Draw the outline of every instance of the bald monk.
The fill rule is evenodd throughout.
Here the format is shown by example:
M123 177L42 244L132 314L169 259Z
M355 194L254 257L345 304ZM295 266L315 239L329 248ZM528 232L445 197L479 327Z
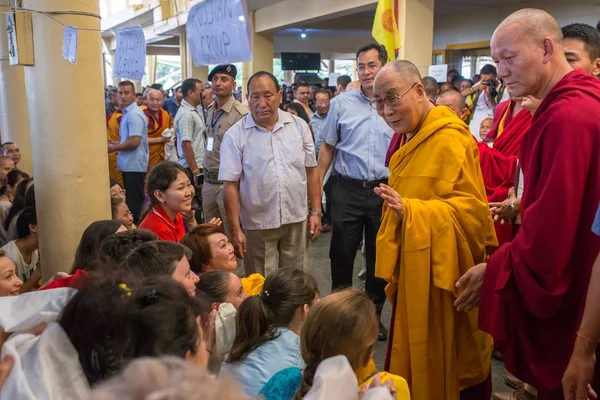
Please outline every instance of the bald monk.
M524 176L524 190L521 202L521 228L511 242L502 246L484 263L471 268L456 284L464 290L456 302L457 309L468 311L480 303L479 326L493 335L496 347L504 354L506 370L537 389L539 400L562 399L561 380L574 344L593 263L600 249L600 239L589 230L600 199L600 119L600 82L589 74L571 68L564 55L562 31L555 20L543 10L523 9L512 14L498 26L491 40L492 55L499 66L499 76L504 79L513 96L531 95L542 100L534 115L530 129L522 140L519 156Z
M392 61L380 71L374 83L374 102L378 112L395 132L404 132L402 146L391 157L389 186L382 183L375 191L385 202L382 224L377 237L376 275L388 282L386 294L394 309L386 365L388 372L404 377L409 382L413 399L428 400L489 399L491 394L490 361L493 346L491 338L477 328L477 310L466 313L456 311L452 305L458 294L453 283L475 263L485 261L487 245L496 244L478 160L477 145L465 123L446 107L436 107L427 97L417 68L409 61Z
M427 76L422 78L421 83L423 84L427 96L431 101L435 101L440 92L439 84L438 83L435 78L434 78L430 76Z
M466 99L457 91L452 89L442 92L438 97L436 103L441 106L445 106L449 107L453 111L454 111L460 120L465 121L468 117L470 113L469 109L466 106Z
M162 137L162 133L171 126L171 117L168 112L162 109L164 101L164 96L163 92L155 89L150 89L147 93L147 106L141 107L148 119L148 137L149 151L148 172L157 164L165 160L164 144L169 142L169 138Z
M120 123L122 118L122 111L118 109L107 116L107 138L108 142L120 143L120 135L119 131L120 127ZM117 181L123 187L122 173L117 168L117 162L118 152L108 153L109 169L109 177Z
M573 23L562 28L563 36L564 49L567 60L573 69L581 68L582 70L595 76L600 76L600 32L590 25L579 23Z

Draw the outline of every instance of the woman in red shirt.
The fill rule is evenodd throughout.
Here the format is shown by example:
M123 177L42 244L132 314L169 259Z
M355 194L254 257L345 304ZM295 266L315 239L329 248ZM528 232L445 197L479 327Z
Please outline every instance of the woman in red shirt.
M138 228L152 231L157 234L159 240L178 242L182 239L186 232L186 224L188 229L194 228L197 224L193 216L185 221L185 226L182 213L192 213L192 201L195 191L185 171L179 164L172 162L164 162L153 167L149 174L147 189L151 204L151 208L146 214Z

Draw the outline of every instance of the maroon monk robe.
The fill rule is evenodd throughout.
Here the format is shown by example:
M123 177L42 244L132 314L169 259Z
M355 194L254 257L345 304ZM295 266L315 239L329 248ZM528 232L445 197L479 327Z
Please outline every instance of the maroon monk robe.
M591 226L600 196L600 83L596 78L577 70L569 73L555 86L542 102L534 116L529 130L522 139L520 157L525 179L521 205L522 226L512 241L500 247L489 259L482 287L479 317L480 328L492 334L496 346L504 355L506 368L516 376L536 388L540 400L562 398L561 379L570 358L583 309L592 266L595 258L600 250L600 238L592 233Z
M496 107L493 126L487 135L487 139L494 139L493 148L488 147L486 143L479 143L480 161L488 202L501 202L507 198L509 189L513 186L516 172L518 153L523 136L531 124L532 117L530 111L523 109L513 117L515 102L511 100L503 102ZM499 244L501 245L511 240L513 236L513 226L509 224L502 224L496 221L495 228ZM501 134L497 137L499 130ZM502 122L502 129L499 128Z

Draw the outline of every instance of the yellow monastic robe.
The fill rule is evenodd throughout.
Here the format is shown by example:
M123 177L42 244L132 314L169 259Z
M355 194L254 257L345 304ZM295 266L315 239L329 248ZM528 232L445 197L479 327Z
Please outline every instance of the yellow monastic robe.
M478 329L478 309L468 312L457 312L453 304L459 293L454 284L470 268L486 259L486 246L497 245L479 163L478 147L466 125L449 108L439 106L430 111L417 134L391 157L389 185L401 195L404 214L401 222L391 210L385 207L377 242L376 276L387 280L386 295L395 308L389 372L407 378L414 400L448 400L459 399L459 391L484 382L490 372L490 359L493 348L491 337Z
M107 119L107 139L120 143L120 134L119 132L122 115L122 111L118 110L109 115ZM115 179L123 188L123 183L121 171L117 170L117 160L118 152L108 153L109 167L109 175L111 179Z
M171 117L166 110L161 109L158 118L145 106L139 107L143 110L148 119L148 138L161 138L164 131L171 126ZM153 144L149 146L149 151L148 172L157 164L165 160L164 144Z

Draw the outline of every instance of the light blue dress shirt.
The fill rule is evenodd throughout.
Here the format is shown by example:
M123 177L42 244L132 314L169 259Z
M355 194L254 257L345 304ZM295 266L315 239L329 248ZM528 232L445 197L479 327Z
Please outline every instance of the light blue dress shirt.
M262 387L278 372L286 368L295 367L303 369L305 364L301 356L300 343L300 337L293 332L285 328L278 328L279 336L255 349L245 358L242 361L233 363L223 363L221 367L220 374L228 374L237 381L246 393L250 396L257 396Z
M310 125L312 129L313 134L315 143L315 151L317 156L324 138L322 129L326 119L327 115L320 117L316 111L310 118Z
M120 137L120 143L123 143L133 136L141 136L141 143L137 148L131 151L119 151L117 159L117 169L123 172L146 172L148 166L149 156L147 122L146 116L139 106L135 102L123 109L123 115L119 129Z
M330 111L322 127L322 132L325 142L335 147L337 151L335 156L334 165L335 170L341 175L353 179L371 181L389 178L389 171L385 164L385 156L394 132L370 105L370 100L363 94L361 89L356 89L341 94L332 102Z
M592 231L597 235L600 236L600 204L596 214L595 219L593 223Z

